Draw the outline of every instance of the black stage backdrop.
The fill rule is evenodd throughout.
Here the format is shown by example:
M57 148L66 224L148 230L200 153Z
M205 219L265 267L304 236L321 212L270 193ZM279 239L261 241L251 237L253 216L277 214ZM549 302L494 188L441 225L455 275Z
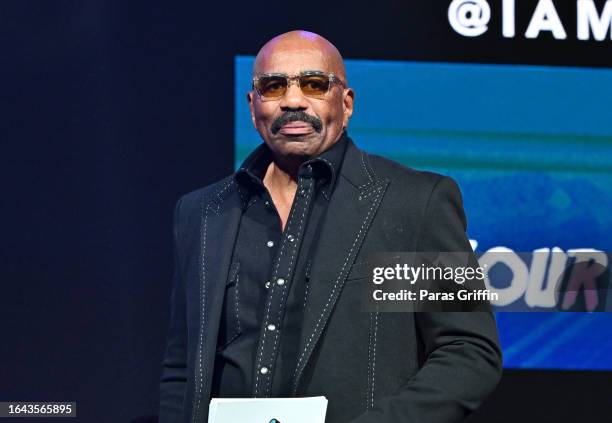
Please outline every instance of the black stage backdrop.
M548 33L530 41L522 35L537 1L517 0L517 36L511 39L501 37L500 1L489 1L493 12L488 33L471 39L452 31L446 17L449 0L381 0L374 2L238 2L86 1L2 1L0 5L0 117L2 233L1 280L0 400L77 401L78 422L155 422L159 373L169 310L171 263L171 215L174 202L182 194L219 179L233 170L233 56L254 53L273 35L293 29L307 29L325 35L347 58L612 67L612 41L577 41L574 0L556 0L556 6L569 34L566 40L556 40ZM612 390L612 373L523 371L507 371L498 391L470 422L560 421L609 422L609 395Z

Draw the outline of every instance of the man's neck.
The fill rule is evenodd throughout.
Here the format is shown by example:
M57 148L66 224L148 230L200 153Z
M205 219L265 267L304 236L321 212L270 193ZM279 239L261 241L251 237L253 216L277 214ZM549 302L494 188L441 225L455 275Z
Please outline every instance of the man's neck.
M297 173L299 168L299 164L289 167L282 167L275 161L273 161L269 164L263 179L264 184L272 196L281 197L279 198L289 200L290 204L297 188Z
M267 168L266 173L263 179L263 183L268 190L277 211L278 211L282 230L284 230L285 225L294 200L297 188L297 169L294 175L289 173L277 165L276 161L272 161Z

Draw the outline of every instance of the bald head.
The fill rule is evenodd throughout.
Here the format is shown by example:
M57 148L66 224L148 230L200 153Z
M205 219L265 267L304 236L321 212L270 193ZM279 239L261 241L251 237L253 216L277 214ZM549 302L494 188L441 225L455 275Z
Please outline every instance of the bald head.
M273 38L269 41L261 48L256 57L253 68L253 76L266 72L284 72L284 69L277 69L280 63L284 63L288 57L297 55L310 56L319 56L322 63L324 63L327 69L316 69L334 73L346 83L346 75L345 68L342 57L336 47L326 39L317 34L311 32L300 30L296 30L279 35ZM314 69L300 69L303 70L316 70Z

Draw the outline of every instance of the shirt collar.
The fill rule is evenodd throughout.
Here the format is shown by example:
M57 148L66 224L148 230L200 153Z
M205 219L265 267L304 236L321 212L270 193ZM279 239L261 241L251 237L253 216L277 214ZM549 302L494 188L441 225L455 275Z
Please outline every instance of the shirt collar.
M321 191L324 197L329 200L337 178L339 173L348 141L346 131L344 131L338 140L328 149L317 156L302 163L298 171L298 177L314 177L317 181L317 186ZM245 159L240 167L235 173L235 177L244 208L247 207L251 195L266 189L262 181L268 166L272 160L273 156L267 144L262 143Z

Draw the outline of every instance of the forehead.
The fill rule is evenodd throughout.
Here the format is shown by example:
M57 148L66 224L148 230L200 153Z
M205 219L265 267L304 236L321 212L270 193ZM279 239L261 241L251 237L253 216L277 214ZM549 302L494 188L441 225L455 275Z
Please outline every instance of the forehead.
M310 70L318 70L328 72L333 72L334 70L330 68L330 61L324 52L318 49L307 48L299 49L273 50L263 55L256 65L254 71L254 75L266 73L285 73L290 75L297 74L303 71Z

